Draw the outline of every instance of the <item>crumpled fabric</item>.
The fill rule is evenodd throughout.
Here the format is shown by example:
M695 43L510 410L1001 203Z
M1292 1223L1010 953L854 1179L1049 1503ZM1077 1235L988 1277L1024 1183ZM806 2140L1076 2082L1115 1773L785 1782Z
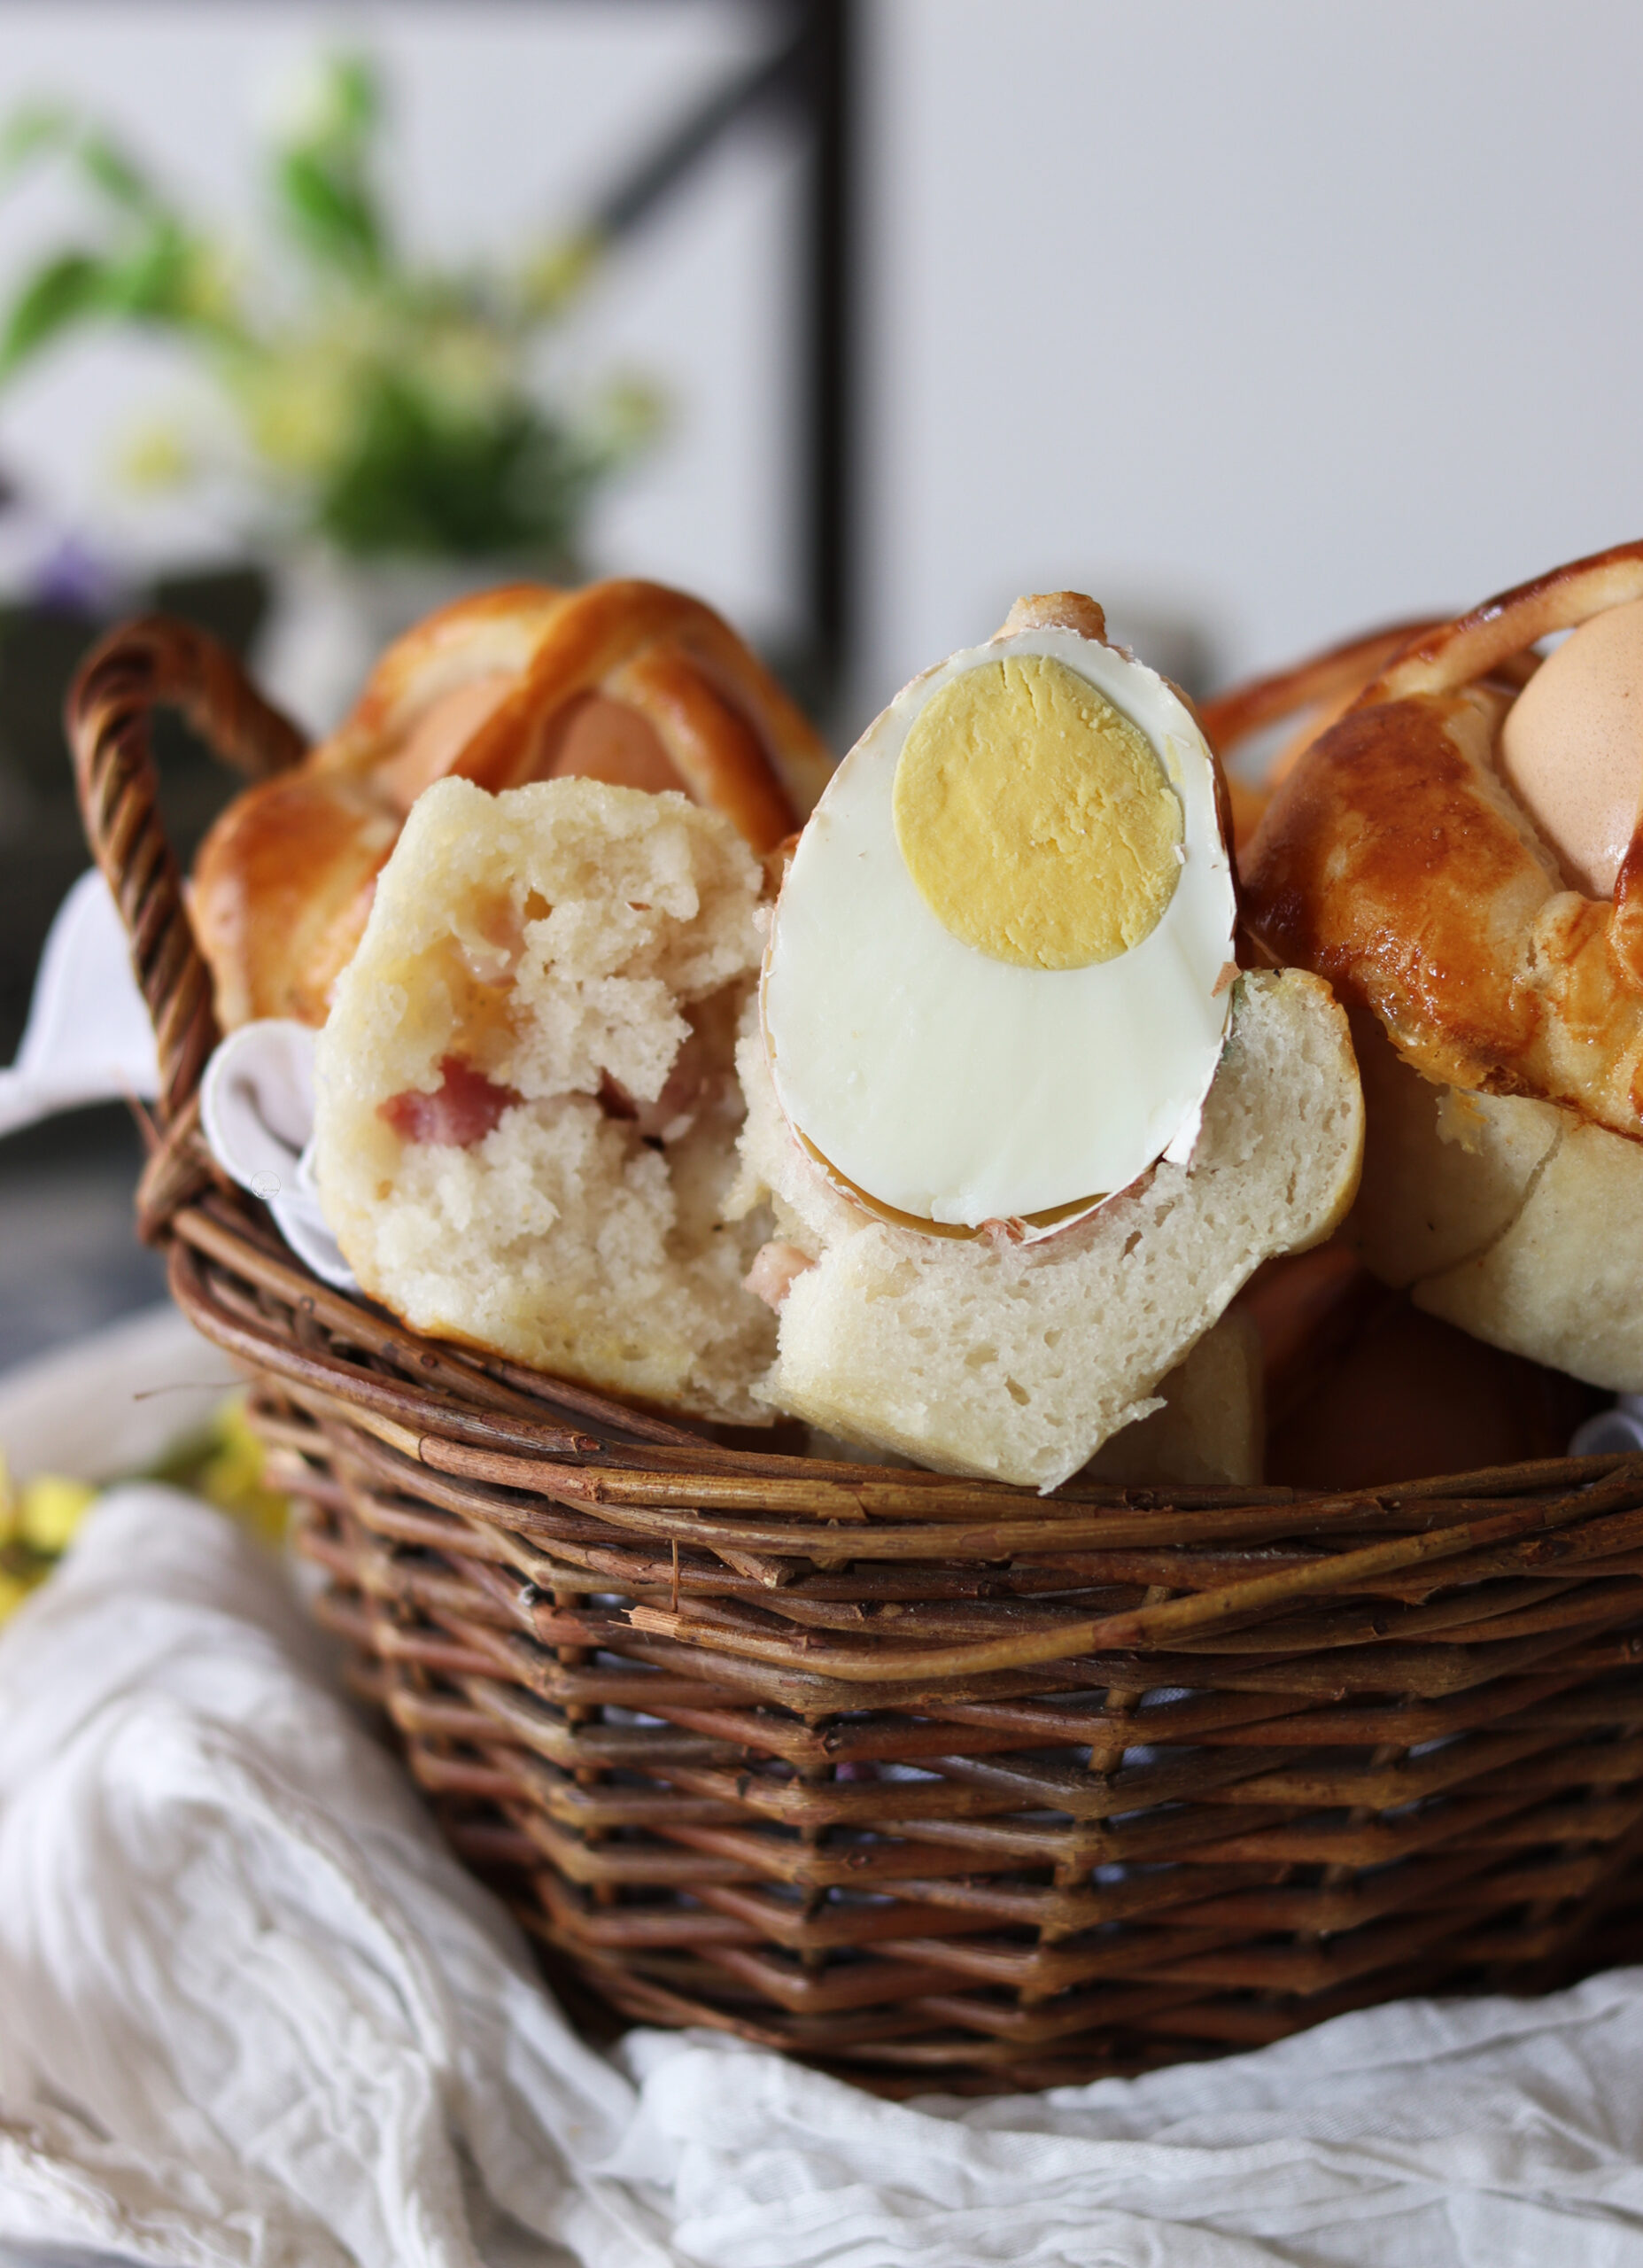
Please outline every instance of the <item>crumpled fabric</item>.
M608 2058L577 2039L537 1979L512 1922L445 1852L402 1771L337 1694L330 1656L259 1546L176 1491L136 1486L105 1499L71 1557L0 1637L0 2264L90 2256L207 2268L1262 2268L1268 2263L1403 2268L1612 2268L1643 2261L1643 1971L1619 1970L1543 2000L1411 2001L1348 2016L1257 2054L1033 2097L895 2105L717 2035L635 2032Z
M156 1045L149 1014L132 971L129 944L112 895L100 873L93 868L77 878L55 914L40 960L23 1037L13 1065L0 1068L0 1136L80 1104L129 1097L150 1100L159 1093Z

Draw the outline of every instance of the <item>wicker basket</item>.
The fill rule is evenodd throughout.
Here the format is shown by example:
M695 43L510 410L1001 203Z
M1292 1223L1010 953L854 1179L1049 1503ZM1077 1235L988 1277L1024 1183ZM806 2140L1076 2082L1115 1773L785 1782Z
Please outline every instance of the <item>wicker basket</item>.
M1606 1456L1530 1464L1345 1495L1069 1485L1047 1501L1014 1488L734 1447L515 1366L425 1340L308 1275L250 1199L217 1184L198 1135L195 1088L214 1037L209 990L155 808L148 712L170 701L240 769L267 772L294 759L298 739L202 635L156 621L116 633L85 665L68 719L89 840L119 897L159 1036L164 1090L138 1209L186 1314L250 1371L275 1474L299 1505L298 1546L329 1578L319 1612L357 1650L359 1684L384 1709L457 1851L506 1894L584 2005L661 2024L702 2023L794 2051L884 2091L1042 2086L1273 2039L1337 2011L1418 1989L1535 1988L1629 1951L1643 1828L1643 1458Z

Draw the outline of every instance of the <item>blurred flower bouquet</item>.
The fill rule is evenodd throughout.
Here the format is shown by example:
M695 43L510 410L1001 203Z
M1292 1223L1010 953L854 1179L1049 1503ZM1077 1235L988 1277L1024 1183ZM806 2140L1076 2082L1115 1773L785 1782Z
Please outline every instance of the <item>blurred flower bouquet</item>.
M376 72L360 58L335 58L318 68L299 115L267 151L270 238L253 262L172 199L137 161L86 120L58 108L20 113L0 141L0 178L49 161L70 167L89 195L85 240L57 251L27 276L0 318L0 386L68 334L92 325L128 325L169 336L190 348L230 413L215 430L199 419L150 424L126 453L127 475L150 485L192 481L229 492L244 544L309 586L297 610L355 612L346 661L330 656L329 684L298 705L329 707L387 635L453 589L508 572L575 576L590 499L656 431L661 410L655 390L635 379L611 383L573 410L544 383L544 353L599 254L596 238L573 236L543 243L513 264L453 270L417 263L397 241L376 179L384 109Z

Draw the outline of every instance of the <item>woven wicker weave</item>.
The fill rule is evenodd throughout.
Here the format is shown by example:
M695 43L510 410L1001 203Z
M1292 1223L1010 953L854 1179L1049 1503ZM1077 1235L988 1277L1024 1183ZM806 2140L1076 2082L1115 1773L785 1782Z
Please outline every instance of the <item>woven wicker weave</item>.
M191 1108L213 1034L209 992L155 811L146 717L168 699L247 771L289 763L298 742L205 639L151 622L115 634L81 672L68 717L89 839L119 897L159 1038L164 1091L139 1212L187 1315L257 1377L256 1418L299 1510L299 1547L330 1579L319 1611L357 1649L360 1683L390 1717L453 1842L598 2000L631 2019L712 2025L794 2050L885 2090L1050 2085L1274 2039L1340 2009L1419 1988L1537 1986L1620 1949L1643 1832L1643 1458L1609 1456L1521 1466L1328 1498L1276 1488L1152 1490L1071 1485L1046 1500L1008 1487L729 1446L550 1379L430 1342L310 1277L249 1199L215 1184Z

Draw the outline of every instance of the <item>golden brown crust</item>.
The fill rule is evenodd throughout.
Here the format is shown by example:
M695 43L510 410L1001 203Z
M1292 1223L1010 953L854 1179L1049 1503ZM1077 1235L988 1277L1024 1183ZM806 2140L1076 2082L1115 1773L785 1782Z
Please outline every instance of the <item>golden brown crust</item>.
M1441 625L1434 617L1422 617L1384 626L1332 647L1283 670L1239 683L1200 704L1199 722L1213 747L1224 759L1253 735L1278 724L1294 721L1298 734L1266 767L1266 784L1272 785L1289 770L1305 746L1339 715L1406 646Z
M1253 773L1226 771L1233 847L1241 866L1277 784L1289 773L1310 743L1338 718L1393 656L1413 639L1436 626L1430 617L1386 626L1342 643L1283 670L1238 683L1203 703L1196 713L1210 745L1223 765L1248 739L1285 723L1291 729Z
M326 1016L330 984L362 934L378 874L398 837L403 815L356 781L318 778L305 769L260 786L237 797L215 825L201 850L188 902L196 936L213 978L218 1021L225 1031L260 1016L289 1017L318 1027Z
M1015 600L997 636L1004 637L1035 629L1066 629L1097 642L1108 643L1104 608L1087 594L1072 591L1021 595Z
M1275 794L1244 865L1248 919L1278 960L1326 975L1345 1000L1373 1008L1403 1056L1432 1080L1469 1090L1546 1098L1624 1135L1643 1138L1643 834L1634 840L1611 902L1590 899L1565 887L1557 858L1501 780L1493 757L1500 724L1524 675L1523 656L1534 641L1643 595L1643 543L1563 567L1413 641L1311 746Z
M348 719L293 772L240 796L209 834L197 859L190 906L225 1029L266 1014L322 1023L335 978L359 943L377 875L417 795L436 778L456 773L492 791L570 773L647 789L675 788L727 816L756 851L765 853L809 813L832 768L823 743L770 673L724 621L699 601L655 585L624 578L570 592L520 583L469 597L432 615L386 649Z

